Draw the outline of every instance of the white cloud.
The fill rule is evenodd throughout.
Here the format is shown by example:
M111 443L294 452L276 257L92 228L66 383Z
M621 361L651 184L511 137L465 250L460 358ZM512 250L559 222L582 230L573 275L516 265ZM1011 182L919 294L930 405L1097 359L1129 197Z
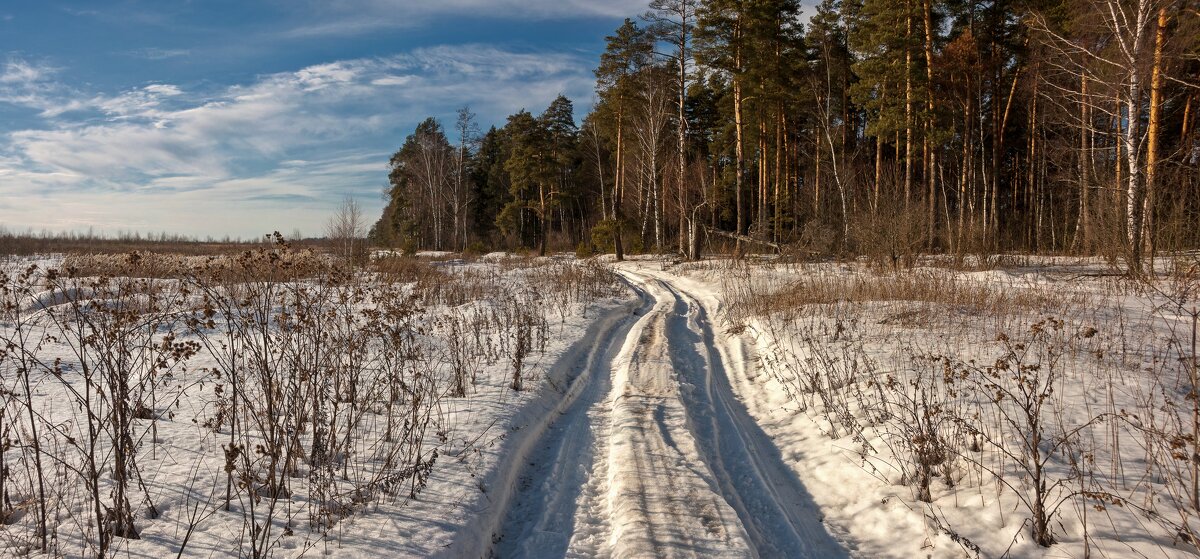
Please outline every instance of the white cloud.
M595 17L618 18L635 16L647 10L646 0L329 0L309 0L309 7L319 16L312 22L295 27L283 34L292 37L337 36L355 35L390 28L419 26L433 18L441 16L461 17L464 13L477 17L491 17L509 19L575 19Z
M128 55L149 60L163 60L180 57L185 57L190 55L191 51L187 49L168 49L152 47L134 50L127 53Z
M37 66L26 61L13 59L8 61L5 65L3 73L0 73L0 83L7 84L11 84L30 85L41 81L47 78L54 71L49 68Z
M146 92L167 97L180 95L184 92L176 86L168 84L152 84L142 88Z
M165 113L159 109L165 99L183 95L183 91L174 85L166 84L152 84L147 86L128 91L112 97L100 96L92 99L87 105L114 119L139 118L159 122Z
M338 61L260 77L254 82L208 92L189 91L172 84L155 83L111 95L80 95L49 80L53 73L15 66L12 83L37 84L40 101L21 104L45 116L46 127L11 132L0 144L0 222L38 228L104 227L203 234L258 235L266 228L319 230L321 222L347 191L371 205L377 203L386 177L387 155L420 120L432 114L452 118L453 110L466 103L486 122L498 122L521 107L539 111L559 93L586 97L592 88L591 60L573 55L511 52L482 45L425 48L390 57ZM79 112L53 111L48 106L70 107Z
M74 99L61 99L65 87L52 81L59 69L20 59L13 58L7 61L0 72L0 103L4 103L37 110L43 116L52 117L76 109L82 105L81 101Z
M402 86L411 83L415 78L414 76L398 75L388 75L373 80L371 85L382 86Z

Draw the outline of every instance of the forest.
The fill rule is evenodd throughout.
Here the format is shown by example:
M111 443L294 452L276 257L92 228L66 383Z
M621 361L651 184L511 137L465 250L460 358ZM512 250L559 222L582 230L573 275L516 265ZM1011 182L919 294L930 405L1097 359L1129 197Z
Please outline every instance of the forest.
M546 107L520 111L484 133L467 107L449 126L431 118L421 123L391 158L386 208L369 235L378 246L442 250L529 249L626 254L674 252L695 259L705 250L775 250L814 254L856 254L897 262L917 253L980 255L1011 251L1102 256L1127 270L1139 273L1152 254L1195 247L1200 238L1200 139L1196 132L1200 102L1200 6L1193 0L825 0L808 14L797 0L655 0L612 32L595 67L596 87L592 110L576 123L573 100L561 96Z
M434 557L1196 558L1200 546L1200 0L654 0L621 14L632 0L340 0L336 2L91 2L87 33L65 23L61 2L6 2L0 20L24 48L0 63L0 112L6 115L0 193L0 558L229 557L256 559ZM354 186L380 179L390 150L383 214L353 197ZM158 45L168 33L190 49L158 60L113 54ZM220 238L146 232L147 224L210 230ZM41 205L59 222L89 226L38 232ZM236 231L276 224L291 232L243 240ZM523 59L512 43L542 49Z

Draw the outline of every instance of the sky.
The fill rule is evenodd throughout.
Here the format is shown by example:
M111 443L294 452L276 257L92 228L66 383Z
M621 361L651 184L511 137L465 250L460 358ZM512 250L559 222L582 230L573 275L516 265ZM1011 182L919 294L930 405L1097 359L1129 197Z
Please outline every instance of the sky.
M594 69L607 36L626 18L645 12L646 0L11 0L0 4L0 227L10 232L45 231L172 233L198 237L250 239L275 231L316 236L346 196L356 199L372 223L382 209L388 158L422 119L432 115L452 129L457 108L469 106L484 129L523 107L538 114L560 93L573 98L580 118L593 101Z

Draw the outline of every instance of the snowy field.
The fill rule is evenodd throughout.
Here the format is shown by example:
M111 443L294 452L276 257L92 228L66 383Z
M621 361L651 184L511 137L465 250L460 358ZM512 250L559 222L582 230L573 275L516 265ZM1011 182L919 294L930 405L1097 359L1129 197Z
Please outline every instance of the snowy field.
M509 480L496 463L513 454L561 402L577 371L553 366L593 331L627 315L635 300L610 271L577 262L512 258L502 262L402 264L378 275L331 276L327 264L299 255L266 251L246 259L184 261L185 279L94 277L87 268L68 278L60 258L8 261L0 294L0 370L3 381L3 498L0 555L95 557L104 545L107 555L128 557L303 556L429 556L465 538L488 542L490 535L463 532ZM156 258L134 266L149 276L177 275ZM100 274L127 268L128 262L88 262Z
M8 260L0 302L3 461L0 548L5 555L188 557L428 557L1171 557L1195 555L1200 412L1195 386L1195 262L1161 262L1164 280L1147 285L1112 276L1097 262L1043 258L972 270L932 263L893 273L859 263L673 262L650 259L619 263L492 254L474 261L434 253L417 260L385 257L368 272L341 273L320 257L264 250L235 259L43 259Z
M734 390L808 490L832 532L840 535L852 554L867 557L1174 557L1196 554L1198 409L1194 395L1197 264L1195 257L1157 263L1165 279L1149 284L1126 281L1096 261L1038 258L980 271L961 271L930 265L895 273L871 270L860 264L682 264L668 269L675 285L723 311L726 332L747 344L755 366L725 369Z

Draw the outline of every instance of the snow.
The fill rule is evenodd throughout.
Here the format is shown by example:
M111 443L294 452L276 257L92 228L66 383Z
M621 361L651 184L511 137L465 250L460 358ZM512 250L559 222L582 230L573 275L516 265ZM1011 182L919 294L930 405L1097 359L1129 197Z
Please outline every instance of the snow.
M681 264L652 257L584 262L563 254L541 259L494 252L473 263L438 252L435 270L496 282L475 301L429 304L418 318L430 373L447 376L451 337L468 335L447 326L452 319L497 311L508 296L543 319L544 347L527 357L524 391L512 391L508 359L482 359L467 396L440 398L437 420L424 441L440 455L418 497L380 496L323 532L306 528L308 505L321 499L299 480L279 506L295 534L279 535L272 557L328 554L343 557L974 557L1190 556L1194 554L1170 527L1196 518L1177 515L1180 489L1163 462L1146 424L1166 433L1181 419L1171 401L1187 401L1186 379L1179 378L1180 337L1193 317L1164 293L1105 277L1100 262L1061 258L1033 259L980 271L953 270L931 259L906 275L887 275L860 263L792 265L762 257L750 266L721 261ZM223 435L201 426L214 412L213 384L199 369L217 366L213 356L202 356L176 375L160 397L172 403L139 447L138 460L159 516L136 518L142 540L116 540L114 554L138 558L175 555L187 535L186 557L247 554L241 512L213 508L224 488ZM1086 468L1086 490L1111 501L1071 496L1079 487L1061 484L1052 495L1065 503L1051 519L1057 544L1045 549L1032 541L1024 499L1032 492L1020 464L1001 456L1028 435L1000 420L995 402L943 379L943 372L965 373L973 363L993 363L1009 342L1034 344L1031 323L1051 334L1057 375L1046 413L1048 438L1041 442L1048 480L1070 484ZM961 426L984 427L985 447L939 463L927 503L918 498L906 449L915 428L889 399L934 392L959 421L939 423L948 440L970 436ZM619 274L621 290L589 298L553 293L542 283L561 266L591 266L603 261ZM36 383L37 413L64 426L80 419L60 382L48 377ZM87 556L86 511L76 506L58 521L52 555ZM794 308L752 309L746 301L798 288L820 294ZM0 549L17 554L29 540L30 514L0 526ZM27 312L94 294L45 290L26 303ZM60 501L81 500L84 490L62 487ZM1080 434L1065 451L1054 437L1069 432ZM3 268L12 273L31 261L9 260ZM3 457L14 469L26 466L11 452ZM491 343L501 343L499 331L487 331ZM941 293L919 293L922 282ZM875 281L892 290L871 293Z
M512 365L507 359L480 358L476 381L464 398L441 397L438 414L424 444L440 453L424 489L416 497L382 495L325 531L309 529L307 509L317 500L302 477L291 481L292 496L279 501L270 551L275 558L327 553L348 557L428 557L455 548L456 542L470 542L482 554L490 544L493 527L480 522L484 510L515 481L513 472L500 467L518 453L523 441L534 440L556 408L565 405L564 389L573 373L574 356L592 345L592 336L625 318L636 301L626 292L590 299L555 292L536 283L556 273L545 266L522 264L500 268L490 264L439 265L447 273L497 283L504 298L516 298L519 307L540 317L545 333L534 333L533 348L525 363L527 390L515 391L510 388ZM216 412L213 383L204 369L220 366L212 356L201 354L160 388L160 402L166 410L155 423L156 436L139 435L138 463L149 497L160 513L154 518L142 514L135 518L141 540L114 539L110 553L130 557L175 556L187 536L183 556L202 557L249 554L238 498L229 512L218 507L225 488L223 449L228 436L203 425ZM484 345L499 350L498 329L511 327L486 317L512 309L490 298L458 306L430 305L420 311L421 349L429 358L430 374L448 376L447 320L452 316L485 315ZM88 509L71 506L67 518L52 521L51 556L94 556L94 533L88 531ZM35 412L53 422L79 423L80 415L64 384L49 377L35 381ZM30 513L1 526L0 555L19 552L31 538ZM25 306L28 311L91 295L58 291L40 293ZM56 502L81 502L87 492L67 486ZM71 360L70 350L47 346L43 355ZM9 452L3 457L13 470L24 469L19 453ZM16 380L9 362L0 362L6 388ZM368 431L361 445L369 450L379 433ZM111 460L111 451L104 447L97 458L103 464ZM14 272L27 264L20 261L0 271ZM61 473L68 486L77 485L66 471ZM148 422L141 421L137 433L148 433ZM135 510L142 510L140 498L132 498ZM50 258L42 262L53 267L59 262ZM5 336L13 325L0 324Z
M455 255L455 253L448 251L416 251L415 256L419 258L437 259L450 257Z
M783 291L812 278L836 278L850 286L878 274L855 264L772 265L732 266L726 262L688 264L664 270L662 264L636 263L641 272L670 278L673 285L719 311L733 346L750 356L724 360L755 365L725 369L733 391L806 488L829 529L853 555L867 557L1084 556L1084 550L1105 556L1190 556L1196 552L1180 540L1172 524L1189 519L1162 467L1147 462L1149 436L1121 424L1123 414L1139 414L1143 423L1168 425L1180 408L1168 407L1181 391L1180 368L1169 358L1191 315L1179 312L1163 293L1111 278L1099 262L1058 258L1051 262L1031 261L1018 267L973 272L934 267L907 272L956 289L989 290L1005 295L1008 307L979 310L911 300L853 302L846 300L810 305L774 316L731 314L739 296ZM1087 491L1115 496L1122 504L1070 496L1079 486L1060 486L1050 492L1065 502L1051 521L1057 544L1045 549L1031 542L1028 514L1017 497L1032 493L1022 472L989 448L979 455L985 469L964 461L953 462L954 484L935 476L930 503L921 502L902 473L903 459L897 453L895 422L871 415L872 382L919 373L928 355L949 356L952 363L989 362L998 355L1000 333L1026 340L1031 324L1045 324L1049 315L1063 318L1063 355L1058 359L1059 376L1048 403L1045 454L1061 433L1084 427L1070 449L1048 454L1045 473L1052 482L1074 483L1069 453L1088 455ZM822 403L815 393L804 393L806 369L843 376L825 378L833 401ZM986 401L948 400L959 409L995 409ZM1024 434L1008 428L1002 443L1012 449ZM918 386L932 387L927 377L913 377ZM1091 423L1112 409L1111 420ZM854 421L861 431L845 427Z
M492 526L503 515L493 550L498 556L563 556L834 557L847 555L840 542L829 534L803 485L735 397L723 376L726 366L744 368L748 363L741 348L716 343L718 338L701 303L675 289L668 278L653 276L645 271L621 268L631 288L638 293L642 305L622 322L603 328L587 354L575 357L577 372L568 397L547 429L531 433L538 438L532 446L523 444L507 463L523 469L515 492L494 498L483 516ZM479 556L482 549L465 545L447 550L453 556Z
M481 261L492 262L510 260L518 260L523 258L521 255L513 253L497 251L485 254L479 258Z

